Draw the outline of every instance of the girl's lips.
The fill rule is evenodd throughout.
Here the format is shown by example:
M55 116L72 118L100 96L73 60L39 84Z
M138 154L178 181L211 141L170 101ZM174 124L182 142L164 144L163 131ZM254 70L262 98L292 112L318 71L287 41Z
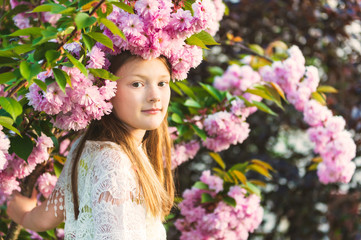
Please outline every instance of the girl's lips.
M161 112L161 109L148 109L146 110L142 110L142 112L150 114L156 114Z

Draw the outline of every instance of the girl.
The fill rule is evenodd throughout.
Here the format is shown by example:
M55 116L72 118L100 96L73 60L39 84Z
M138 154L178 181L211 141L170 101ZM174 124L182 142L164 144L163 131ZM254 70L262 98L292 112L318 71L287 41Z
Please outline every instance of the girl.
M36 194L30 199L15 192L8 204L7 214L16 222L27 228L38 232L55 228L65 219L65 239L153 239L162 240L167 238L162 222L172 207L174 198L174 186L171 168L170 150L171 145L168 133L167 120L167 110L170 98L170 91L169 82L171 78L171 66L165 57L148 60L144 60L138 56L133 56L127 51L111 59L110 71L119 77L116 95L111 101L113 105L113 112L100 120L92 122L83 136L74 143L54 191L46 203L36 206Z

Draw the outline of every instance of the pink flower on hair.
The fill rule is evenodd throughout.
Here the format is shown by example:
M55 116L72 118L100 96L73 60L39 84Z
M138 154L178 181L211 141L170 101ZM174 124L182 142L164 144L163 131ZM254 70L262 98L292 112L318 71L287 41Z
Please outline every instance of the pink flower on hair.
M101 49L96 46L94 46L89 54L88 54L90 58L88 62L88 63L87 67L92 68L99 69L103 68L103 67L105 63L105 54Z

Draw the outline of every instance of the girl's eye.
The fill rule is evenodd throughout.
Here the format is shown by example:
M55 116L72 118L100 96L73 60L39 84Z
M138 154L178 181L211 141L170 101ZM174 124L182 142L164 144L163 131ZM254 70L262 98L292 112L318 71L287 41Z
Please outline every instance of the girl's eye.
M133 84L132 82L132 87L138 88L142 86L142 83L138 82L134 82Z
M158 85L162 87L166 86L168 83L167 81L163 81L158 84Z

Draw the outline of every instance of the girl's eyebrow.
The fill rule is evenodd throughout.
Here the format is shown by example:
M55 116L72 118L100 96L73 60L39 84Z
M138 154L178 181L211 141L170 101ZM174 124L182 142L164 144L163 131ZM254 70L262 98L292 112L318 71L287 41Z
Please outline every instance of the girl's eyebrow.
M139 74L133 74L132 76L138 77L144 79L148 79L148 76ZM166 78L168 79L169 77L170 79L169 75L163 75L159 76L159 79Z

